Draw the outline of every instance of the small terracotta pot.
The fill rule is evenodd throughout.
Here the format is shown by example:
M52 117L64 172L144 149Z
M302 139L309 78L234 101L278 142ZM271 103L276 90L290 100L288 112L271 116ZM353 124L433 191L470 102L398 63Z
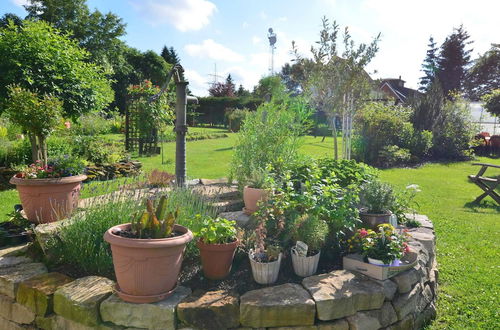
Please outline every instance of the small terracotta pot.
M214 280L219 280L225 278L230 273L234 256L236 249L239 244L238 240L230 243L222 244L207 244L200 240L197 243L200 253L204 275L208 278Z
M258 202L265 199L266 198L268 193L267 190L263 189L252 188L247 186L245 186L243 192L243 198L245 206L244 213L248 215L252 214L258 210Z
M193 239L193 233L188 229L179 225L174 225L174 231L182 233L182 235L170 238L156 239L138 239L126 238L113 234L114 229L128 230L131 224L122 224L111 228L104 233L104 238L111 246L114 268L117 281L117 293L122 300L135 303L150 303L160 301L171 295L175 290L186 244Z
M378 225L383 224L390 223L390 218L391 220L392 213L389 211L383 214L371 214L361 211L359 215L362 221L365 226L370 228L376 230Z
M45 223L57 221L68 217L77 206L80 194L81 182L87 178L86 174L68 177L39 179L27 179L12 177L9 182L17 186L22 205L28 219L34 223Z

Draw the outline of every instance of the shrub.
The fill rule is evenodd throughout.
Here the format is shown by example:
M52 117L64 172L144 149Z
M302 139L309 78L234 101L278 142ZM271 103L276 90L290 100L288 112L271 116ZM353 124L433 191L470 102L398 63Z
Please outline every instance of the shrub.
M297 98L292 99L286 96L272 98L270 102L262 104L256 112L249 113L238 136L232 160L230 177L237 180L241 188L246 184L253 171L265 169L270 164L276 173L282 173L285 169L299 160L298 150L302 141L301 136L306 132L311 111L303 99Z
M411 156L410 151L407 149L401 148L395 145L391 145L389 146L385 146L379 151L378 160L377 162L379 166L384 168L391 167L403 164L406 164L410 162Z
M433 146L431 150L433 157L443 159L465 159L471 156L471 147L474 135L478 131L478 127L472 121L469 103L463 99L455 96L452 100L446 101L442 112L442 116L435 126L433 133Z
M316 216L306 216L300 223L297 229L295 237L297 241L302 241L308 245L308 251L310 254L314 254L321 250L321 249L325 243L329 231L328 224L323 220Z
M413 110L408 107L396 106L379 103L368 103L356 114L355 121L355 135L353 141L353 154L356 159L367 163L383 167L405 164L411 161L427 156L432 145L432 132L424 130L415 130L410 120L411 115Z
M115 126L117 123L115 118L109 119L105 118L106 114L93 112L84 115L80 117L77 124L72 126L71 130L73 134L82 135L99 135L111 133L116 132Z
M374 180L365 184L364 184L361 190L360 197L361 205L365 208L367 213L378 214L382 214L389 211L392 211L394 206L396 202L396 198L395 194L391 185L387 183L384 183L378 180Z
M245 108L243 109L234 109L230 108L226 110L226 116L228 120L229 131L236 132L240 131L241 126L243 122L247 116L250 112L251 111Z

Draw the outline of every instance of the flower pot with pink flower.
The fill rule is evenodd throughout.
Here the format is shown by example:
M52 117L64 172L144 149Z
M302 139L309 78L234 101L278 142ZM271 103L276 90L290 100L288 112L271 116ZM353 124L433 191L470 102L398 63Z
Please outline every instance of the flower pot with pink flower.
M83 164L80 160L67 157L56 160L49 161L48 156L46 139L58 124L61 117L63 106L62 101L52 95L46 94L42 95L15 85L11 85L7 87L8 96L5 105L5 113L12 122L20 126L28 135L31 145L33 164L25 168L11 179L10 183L17 186L24 211L29 220L36 223L57 221L68 216L73 210L77 206L81 182L86 179L86 175L79 175L83 170Z

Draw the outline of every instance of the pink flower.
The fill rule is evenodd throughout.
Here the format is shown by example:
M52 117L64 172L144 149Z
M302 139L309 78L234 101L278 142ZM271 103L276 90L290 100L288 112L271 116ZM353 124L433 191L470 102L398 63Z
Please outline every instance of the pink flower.
M368 234L367 230L363 228L359 231L360 236L363 237L367 236Z
M64 124L66 128L66 129L70 129L71 127L71 122L67 121L64 123Z

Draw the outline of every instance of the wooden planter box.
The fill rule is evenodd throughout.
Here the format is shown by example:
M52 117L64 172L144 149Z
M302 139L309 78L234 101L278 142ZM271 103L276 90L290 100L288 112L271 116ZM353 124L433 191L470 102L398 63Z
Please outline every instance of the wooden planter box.
M380 266L374 265L364 262L364 257L359 254L350 254L343 257L343 267L345 270L349 270L358 272L378 280L384 280L392 277L396 275L401 272L411 268L415 266L417 262L417 253L413 252L408 252L401 260L401 266Z

